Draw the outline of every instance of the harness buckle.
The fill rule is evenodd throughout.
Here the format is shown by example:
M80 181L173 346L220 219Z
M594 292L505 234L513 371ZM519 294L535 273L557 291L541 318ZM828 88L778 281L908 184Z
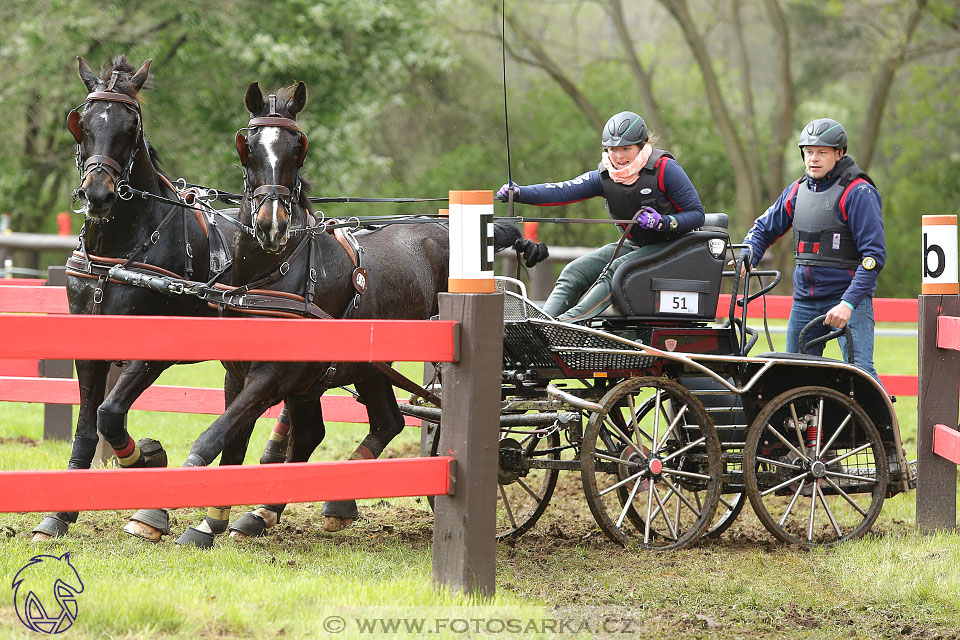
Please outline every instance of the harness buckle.
M93 300L94 304L101 304L103 297L103 288L97 287L94 292L94 296Z
M310 267L309 272L309 278L311 282L316 283L317 283L317 273L315 269Z
M120 180L116 185L116 193L119 198L123 200L131 200L134 194L131 188L126 180Z
M284 261L281 265L280 264L279 271L282 276L287 274L289 271L290 266L288 262Z
M150 239L151 243L155 245L158 242L160 238L160 234L159 230L155 230L151 235Z

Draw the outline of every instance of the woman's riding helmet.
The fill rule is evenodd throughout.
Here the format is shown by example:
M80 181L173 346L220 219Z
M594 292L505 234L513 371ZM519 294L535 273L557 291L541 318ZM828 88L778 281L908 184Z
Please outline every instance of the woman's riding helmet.
M642 144L648 140L648 132L644 121L638 114L628 111L623 111L611 117L604 126L602 132L602 145L606 147L616 147L634 144Z

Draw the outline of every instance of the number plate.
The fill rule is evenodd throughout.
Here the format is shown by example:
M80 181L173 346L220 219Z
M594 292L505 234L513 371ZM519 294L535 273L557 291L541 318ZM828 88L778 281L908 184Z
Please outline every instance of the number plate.
M698 305L699 299L699 294L695 292L684 292L661 290L660 295L658 309L658 313L685 314L695 315L699 313Z

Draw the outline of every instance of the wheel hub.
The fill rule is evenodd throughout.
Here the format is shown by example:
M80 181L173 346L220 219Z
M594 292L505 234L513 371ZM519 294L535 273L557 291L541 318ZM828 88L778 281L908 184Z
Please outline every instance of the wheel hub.
M816 478L821 478L825 477L826 473L826 465L820 460L816 460L811 463L810 468L810 473Z
M663 464L661 460L655 458L650 461L649 466L650 472L654 475L658 475L662 472L663 468Z
M525 467L522 459L523 455L521 443L511 438L505 438L499 441L498 470L498 481L500 485L508 485L514 483L521 477L526 475L528 470Z

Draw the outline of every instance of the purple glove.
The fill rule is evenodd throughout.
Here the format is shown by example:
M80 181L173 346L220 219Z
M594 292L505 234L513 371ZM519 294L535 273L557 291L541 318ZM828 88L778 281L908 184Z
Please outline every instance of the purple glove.
M496 196L499 201L506 203L509 199L509 193L513 191L513 199L515 202L518 198L520 193L520 187L514 183L504 184L497 192Z
M661 229L663 226L663 217L655 210L651 207L647 206L640 209L635 216L637 223L642 229Z

